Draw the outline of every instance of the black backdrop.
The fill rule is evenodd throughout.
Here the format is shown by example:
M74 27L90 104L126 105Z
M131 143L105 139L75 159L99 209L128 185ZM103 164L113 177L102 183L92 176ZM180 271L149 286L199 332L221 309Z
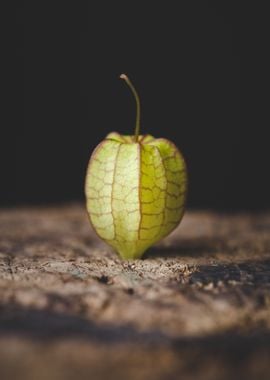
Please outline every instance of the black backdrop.
M37 2L18 4L12 15L13 25L6 34L12 56L6 72L7 88L5 95L8 107L7 120L1 127L2 142L1 157L1 205L33 204L82 200L85 171L91 151L108 132L115 130L125 134L133 134L135 115L134 101L127 87L118 77L123 72L129 75L141 96L142 108L142 132L170 139L178 145L186 158L190 177L189 207L206 207L232 211L242 209L260 210L270 207L269 162L269 145L266 132L267 126L264 108L267 102L262 95L264 83L263 64L263 49L259 45L260 38L252 33L254 29L252 12L236 8L228 2L205 2L148 1L102 2L85 1L61 2Z

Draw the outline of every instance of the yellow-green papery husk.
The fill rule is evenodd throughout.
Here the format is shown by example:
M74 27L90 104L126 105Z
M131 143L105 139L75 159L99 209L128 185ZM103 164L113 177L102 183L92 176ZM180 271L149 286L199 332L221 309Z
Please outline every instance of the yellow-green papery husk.
M139 136L135 143L134 136L123 136L116 133L111 133L97 147L91 157L87 172L85 188L87 207L91 223L98 236L112 247L124 259L133 259L140 258L147 249L155 243L166 236L177 227L183 216L187 190L187 174L185 162L180 152L173 143L163 138L155 138L149 135Z

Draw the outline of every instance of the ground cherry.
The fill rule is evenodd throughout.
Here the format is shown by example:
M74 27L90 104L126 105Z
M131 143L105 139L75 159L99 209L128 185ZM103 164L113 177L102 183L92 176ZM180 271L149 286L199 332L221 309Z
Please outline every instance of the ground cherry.
M155 138L150 135L140 135L140 102L137 92L127 76L123 73L120 78L126 81L135 97L137 108L135 135L121 135L116 132L110 133L96 148L91 156L86 177L85 189L87 208L91 224L99 237L107 243L124 259L132 259L141 258L144 252L155 243L166 236L177 227L183 216L187 190L187 174L185 162L182 155L174 144L165 138Z

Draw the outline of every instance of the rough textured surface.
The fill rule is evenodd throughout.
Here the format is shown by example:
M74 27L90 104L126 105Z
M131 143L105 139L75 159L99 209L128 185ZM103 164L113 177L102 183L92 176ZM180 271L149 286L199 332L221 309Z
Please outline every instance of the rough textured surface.
M11 379L30 380L61 379L165 379L269 379L270 361L270 214L250 215L224 215L207 212L188 212L179 228L169 237L156 247L151 249L144 259L139 261L122 261L106 246L95 237L89 225L85 211L79 204L64 207L52 208L2 210L0 216L0 380Z

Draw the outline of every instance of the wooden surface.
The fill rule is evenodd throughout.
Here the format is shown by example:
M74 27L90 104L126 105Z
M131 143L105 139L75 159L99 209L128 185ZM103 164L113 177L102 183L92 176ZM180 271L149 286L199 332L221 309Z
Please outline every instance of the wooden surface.
M164 379L252 379L261 380L270 378L270 214L250 215L229 215L206 212L187 212L181 225L172 235L154 248L140 261L122 261L92 233L83 207L79 205L69 205L64 207L0 210L0 380L109 379L155 380Z

